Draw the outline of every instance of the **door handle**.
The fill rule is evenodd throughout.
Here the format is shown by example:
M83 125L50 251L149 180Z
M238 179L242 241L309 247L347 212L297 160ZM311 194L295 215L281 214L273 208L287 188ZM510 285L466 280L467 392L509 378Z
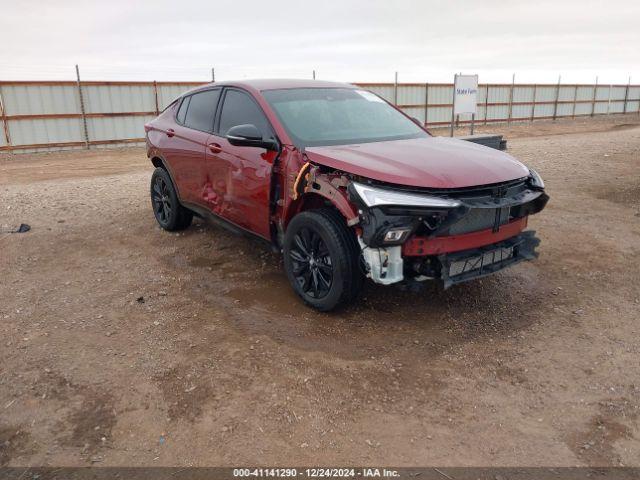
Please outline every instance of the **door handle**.
M166 132L166 133L168 137L172 137L176 134L175 133L174 129L169 128Z
M209 145L208 143L209 150L214 154L222 152L222 148L220 144L214 143L210 143Z

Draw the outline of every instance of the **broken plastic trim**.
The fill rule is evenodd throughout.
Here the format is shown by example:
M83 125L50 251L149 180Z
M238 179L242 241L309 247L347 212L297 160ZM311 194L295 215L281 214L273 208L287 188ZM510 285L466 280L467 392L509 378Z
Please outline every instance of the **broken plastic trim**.
M509 209L509 219L521 218L541 211L550 198L541 190L535 189L526 183L524 178L519 180L495 186L476 187L478 191L465 192L459 197L455 197L453 192L448 192L450 196L439 199L457 202L458 208L439 208L410 205L380 205L369 207L355 187L363 185L353 181L348 187L349 199L358 206L363 239L366 244L373 247L385 246L393 243L383 241L387 230L406 228L428 238L449 234L449 229L463 219L466 215L474 210L491 210L494 231L498 229L506 221L504 209ZM398 192L402 195L425 197L419 192L411 191L409 192ZM389 189L377 189L384 191L397 192ZM428 194L427 198L439 198ZM488 228L492 225L484 225L483 228ZM463 230L456 233L468 233Z
M544 190L545 186L544 182L540 175L533 169L529 169L530 175L529 182L532 187L537 189L540 190Z
M531 260L539 256L535 249L540 244L540 240L535 235L535 231L525 231L519 235L498 243L475 249L452 254L441 255L437 257L441 264L441 277L445 290L453 285L489 275L498 271L526 260ZM452 266L461 262L465 262L461 273L454 275L450 275ZM502 256L498 261L487 262L488 254L493 254L492 259L495 260L497 252ZM504 250L512 253L506 258L502 258Z
M363 241L361 237L357 238L362 251L364 261L368 270L367 274L371 280L378 284L387 285L400 282L404 279L403 268L404 270L404 262L402 256L401 246L395 246L376 248L369 247Z

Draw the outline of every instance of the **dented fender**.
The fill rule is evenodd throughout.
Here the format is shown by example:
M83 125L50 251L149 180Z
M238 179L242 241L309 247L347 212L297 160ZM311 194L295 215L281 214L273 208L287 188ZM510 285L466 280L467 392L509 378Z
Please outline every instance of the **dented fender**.
M308 177L304 191L308 193L312 192L320 195L328 199L343 215L346 219L349 226L355 225L359 222L359 218L356 208L347 200L347 187L350 182L348 178L344 175L336 174L325 174L319 173L319 167L315 166L311 166L309 170Z
M282 225L284 229L294 215L314 204L317 197L312 198L311 193L329 201L344 217L349 226L356 225L359 221L358 209L348 199L347 187L350 182L349 178L346 174L338 172L326 173L321 171L320 167L312 163L299 161L295 170L288 163L284 201L284 208L282 214Z

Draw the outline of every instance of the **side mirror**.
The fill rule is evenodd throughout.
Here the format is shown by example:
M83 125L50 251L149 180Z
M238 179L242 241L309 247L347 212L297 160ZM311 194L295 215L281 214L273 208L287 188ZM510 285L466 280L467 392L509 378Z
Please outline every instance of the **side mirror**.
M263 140L262 134L254 124L243 124L231 127L227 132L225 136L229 143L235 146L244 146L265 148L268 150L277 150L277 144L273 139Z

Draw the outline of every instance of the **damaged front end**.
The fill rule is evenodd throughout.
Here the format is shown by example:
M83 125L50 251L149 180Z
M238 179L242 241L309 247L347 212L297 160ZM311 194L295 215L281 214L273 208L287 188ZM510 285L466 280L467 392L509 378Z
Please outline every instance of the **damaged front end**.
M296 201L312 193L340 211L349 226L355 229L367 275L376 283L385 285L403 283L413 284L431 279L442 281L444 287L489 275L514 264L537 257L536 247L540 244L533 231L526 231L528 216L539 212L545 208L549 198L544 191L544 183L534 171L527 177L491 185L450 189L411 188L383 183L322 167L308 162L298 172L292 185L292 198Z
M370 278L375 282L386 285L401 282L418 282L430 279L440 279L446 289L454 284L485 276L524 260L529 260L537 256L535 249L539 242L532 231L525 232L528 216L543 210L548 200L542 181L533 170L529 177L492 185L468 188L448 189L411 189L364 181L353 181L347 186L349 200L357 206L359 218L359 241Z

